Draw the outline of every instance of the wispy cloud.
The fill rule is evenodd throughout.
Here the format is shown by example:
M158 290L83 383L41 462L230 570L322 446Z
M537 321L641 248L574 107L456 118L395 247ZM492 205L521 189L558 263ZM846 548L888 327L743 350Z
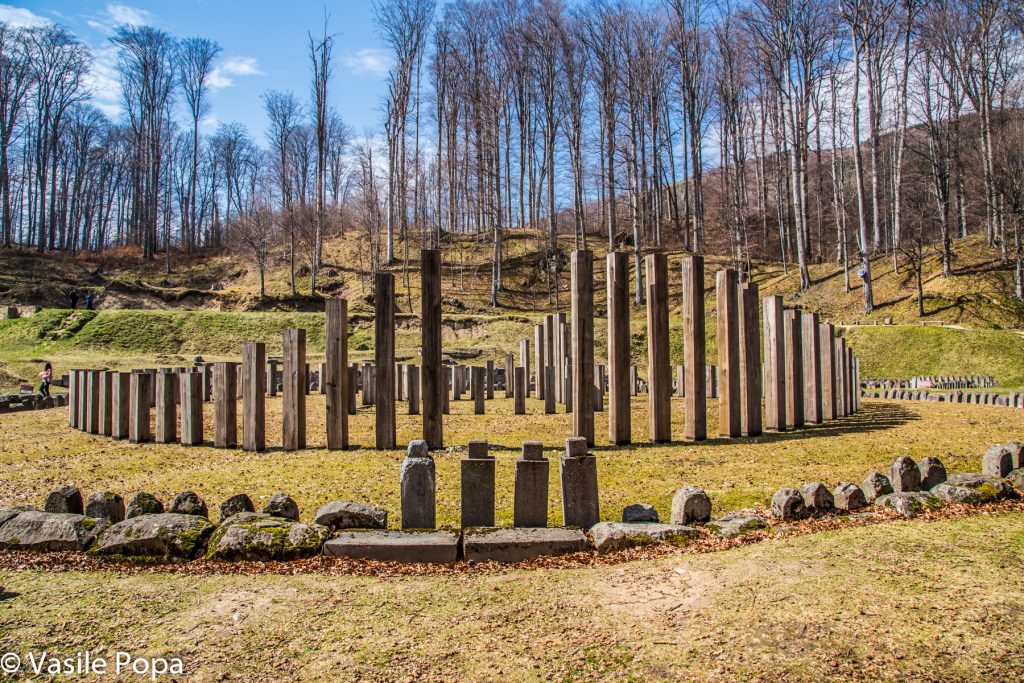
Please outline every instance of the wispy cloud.
M106 34L112 34L115 27L122 25L129 25L136 26L153 24L155 17L150 11L117 3L108 3L99 17L94 17L87 20L87 24L92 28Z
M259 67L257 60L253 57L229 57L211 71L208 80L209 87L214 90L226 88L234 84L234 76L258 76L264 73Z
M122 103L122 92L120 78L117 68L117 49L111 45L105 45L100 47L92 47L93 59L90 71L86 79L86 84L93 94L93 102L103 113L112 118L116 118L120 116L123 110Z
M0 4L0 20L12 26L19 27L28 27L44 25L51 23L50 20L34 13L30 10L5 4Z
M387 50L379 48L363 48L354 53L343 56L342 61L353 73L381 77L385 76L392 65L393 59L391 55Z

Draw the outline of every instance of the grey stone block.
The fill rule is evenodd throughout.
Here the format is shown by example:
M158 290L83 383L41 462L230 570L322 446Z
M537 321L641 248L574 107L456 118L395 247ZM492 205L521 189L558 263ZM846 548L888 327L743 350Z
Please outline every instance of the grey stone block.
M463 557L469 561L518 562L542 556L551 556L586 550L589 544L584 533L577 529L555 528L476 528L465 530L463 536Z
M477 527L494 527L495 511L495 459L487 455L474 457L471 448L470 457L461 461L461 527ZM486 441L483 448L486 454Z
M457 561L460 534L446 531L406 531L360 530L358 531L343 531L336 537L326 542L323 547L324 555L382 561L438 563L449 563Z
M526 456L526 447L524 443L524 457L515 461L514 510L514 527L546 527L547 523L550 462L543 457L535 458Z
M403 529L433 529L436 525L436 475L435 462L428 452L426 441L418 440L409 444L407 456L402 463L400 472L401 484L401 521Z
M918 464L920 475L920 489L924 491L928 491L939 484L945 482L947 478L947 471L942 462L937 457L927 456L921 460Z
M982 463L982 474L986 476L995 477L1005 477L1013 468L1012 461L1013 457L1010 450L1000 445L996 445L989 448L983 456Z
M908 456L901 456L894 461L889 470L889 478L894 492L898 493L919 491L921 480L920 471L915 461Z
M655 523L659 522L659 516L657 511L653 506L643 503L636 503L627 506L623 509L622 518L623 523L653 522Z
M562 493L562 506L564 525L588 529L600 521L596 457L590 455L578 456L565 455L560 458L560 477ZM586 440L582 439L585 446Z
M593 526L589 533L597 550L603 552L611 552L639 545L671 541L680 542L693 538L698 534L697 530L691 527L681 525L646 522L633 523L617 522L602 522Z
M676 492L673 498L670 522L677 525L688 525L692 523L705 523L710 521L712 508L711 501L702 488L698 487L684 487Z

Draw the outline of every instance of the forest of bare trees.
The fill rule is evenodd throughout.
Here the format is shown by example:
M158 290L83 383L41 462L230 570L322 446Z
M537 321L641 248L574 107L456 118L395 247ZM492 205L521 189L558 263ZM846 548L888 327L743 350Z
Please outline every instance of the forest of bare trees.
M352 233L367 244L367 270L409 263L411 246L439 246L457 260L454 235L473 235L493 248L491 302L500 303L505 240L517 235L532 240L532 262L554 301L566 262L564 234L580 247L595 239L640 257L645 250L670 247L728 256L745 277L754 258L779 261L808 287L813 263L842 263L847 290L862 284L865 312L873 310L872 268L920 270L925 253L940 256L944 276L954 269L957 240L977 232L1016 269L1016 296L1024 295L1020 223L1024 215L1024 80L1021 75L1024 17L1019 0L668 0L573 3L552 0L381 0L374 7L381 40L391 56L383 121L357 138L330 106L333 37L327 24L308 35L309 97L274 90L263 94L268 128L257 134L231 122L204 136L199 124L209 107L208 79L221 49L208 38L177 38L150 26L122 26L113 35L125 110L120 120L110 120L93 105L85 83L94 57L76 37L57 24L23 29L0 24L0 193L3 246L76 252L134 245L147 258L181 259L202 250L240 249L264 272L274 253L289 262L293 295L298 267L306 267L315 294L325 238ZM636 298L644 293L637 267Z

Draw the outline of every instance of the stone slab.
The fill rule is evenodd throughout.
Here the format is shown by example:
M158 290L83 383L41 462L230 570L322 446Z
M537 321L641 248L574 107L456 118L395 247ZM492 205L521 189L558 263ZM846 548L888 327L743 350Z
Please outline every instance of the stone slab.
M457 560L460 537L458 533L443 531L405 531L362 530L342 532L336 537L326 542L323 547L324 555L382 561L436 563L451 563Z
M468 561L518 562L542 556L551 556L586 550L589 544L585 535L581 530L561 528L491 528L475 527L464 530L463 544L463 556Z

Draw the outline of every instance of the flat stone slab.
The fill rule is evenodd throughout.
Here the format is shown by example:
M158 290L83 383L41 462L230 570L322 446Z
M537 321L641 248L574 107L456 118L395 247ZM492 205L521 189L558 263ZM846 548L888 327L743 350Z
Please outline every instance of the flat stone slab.
M590 546L583 530L563 528L501 528L476 527L464 529L463 546L463 556L468 561L518 562L542 556L555 556L585 550Z
M422 531L353 530L342 532L324 544L323 553L330 556L383 561L437 563L451 563L457 560L460 535L454 532L426 530Z
M770 525L769 521L760 515L748 514L730 514L708 524L708 528L715 532L721 538L731 538L743 535L750 532L769 529Z
M694 537L698 534L697 530L691 527L683 525L645 522L629 523L619 522L603 522L591 527L590 532L596 549L603 552L610 552L640 545L664 542L681 542Z

